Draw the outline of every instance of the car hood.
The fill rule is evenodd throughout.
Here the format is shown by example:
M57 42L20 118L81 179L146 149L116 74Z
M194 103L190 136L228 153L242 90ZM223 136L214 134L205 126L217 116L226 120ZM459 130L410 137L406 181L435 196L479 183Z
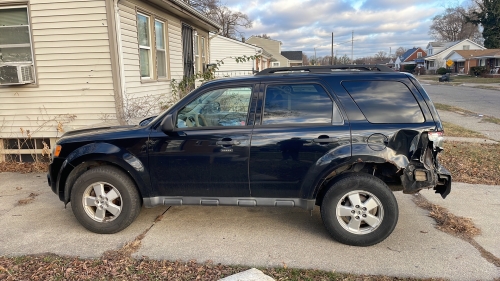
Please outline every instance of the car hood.
M142 127L135 125L124 125L122 126L109 126L93 127L75 130L69 131L63 134L58 141L60 144L68 142L83 141L91 141L111 139L118 138L123 138L129 135L133 135L132 131L137 128L138 129Z

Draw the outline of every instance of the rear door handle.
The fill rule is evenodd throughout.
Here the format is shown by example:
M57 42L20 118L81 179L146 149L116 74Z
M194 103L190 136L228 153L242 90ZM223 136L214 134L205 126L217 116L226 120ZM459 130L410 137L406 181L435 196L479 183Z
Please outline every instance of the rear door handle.
M235 140L231 140L229 141L217 141L216 144L219 145L227 145L225 146L232 145L239 145L240 143L240 141Z
M319 138L313 139L313 142L318 143L330 143L335 142L339 139L335 138L327 137L321 137Z

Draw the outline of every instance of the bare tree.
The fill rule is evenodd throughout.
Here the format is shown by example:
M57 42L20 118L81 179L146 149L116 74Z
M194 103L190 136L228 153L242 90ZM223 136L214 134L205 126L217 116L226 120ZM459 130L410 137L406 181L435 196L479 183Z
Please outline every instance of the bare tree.
M399 47L396 49L395 56L396 58L402 56L408 49L403 47Z
M375 55L374 57L376 61L382 61L388 58L388 56L387 52L383 51L378 51Z
M432 25L430 26L429 35L438 41L457 41L467 39L480 43L483 41L479 30L478 25L468 22L466 17L471 12L462 7L456 7L454 8L447 8L443 14L434 17Z
M209 18L218 23L222 28L221 35L229 38L238 39L242 37L243 33L241 32L241 28L248 28L252 27L252 22L249 17L245 14L240 12L236 12L231 10L227 7L222 5L219 0L183 0L187 3Z
M308 56L306 54L302 53L302 61L303 65L310 65L310 62Z
M264 33L265 34L259 35L255 35L255 37L257 37L267 39L272 39L270 36Z

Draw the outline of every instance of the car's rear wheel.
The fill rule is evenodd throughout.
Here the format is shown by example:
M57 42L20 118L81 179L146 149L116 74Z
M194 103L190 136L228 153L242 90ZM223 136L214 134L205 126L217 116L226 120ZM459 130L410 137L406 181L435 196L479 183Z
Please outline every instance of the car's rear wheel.
M78 221L86 228L91 231L96 233L109 234L118 232L129 226L135 219L140 212L141 204L141 200L135 185L127 175L115 167L107 166L101 166L87 171L80 176L76 181L71 192L71 203L73 212Z
M333 238L342 243L355 246L370 246L379 243L388 237L392 232L397 224L398 216L398 207L397 202L392 192L384 182L374 176L363 174L352 173L344 175L333 183L329 188L322 202L321 209L321 215L325 226Z

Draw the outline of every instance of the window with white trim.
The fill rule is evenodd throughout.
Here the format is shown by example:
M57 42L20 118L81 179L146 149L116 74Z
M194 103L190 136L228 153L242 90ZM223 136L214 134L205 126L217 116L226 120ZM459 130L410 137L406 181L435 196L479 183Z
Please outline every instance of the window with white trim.
M27 6L9 6L7 7L0 7L0 84L26 84L34 82L34 65L31 37L30 25Z
M463 50L470 50L470 45L464 45L463 48Z
M417 52L417 58L421 58L422 56L422 52Z
M205 37L201 37L201 53L202 61L201 59L202 66L206 63L206 59L205 44Z
M10 7L0 8L0 64L5 63L33 63L32 52L32 48L29 22L27 8L26 6Z
M150 29L150 17L142 14L137 13L137 25L138 33L139 49L140 71L141 78L152 78L152 62L151 64L152 58L151 42Z
M272 67L279 67L280 66L280 62L272 62Z
M195 58L194 65L194 72L197 73L199 72L199 39L198 41L199 37L198 34L195 33L193 36L194 36L193 41L194 54Z
M156 60L157 74L158 78L166 78L167 76L166 44L165 35L165 23L156 19L155 20L155 26L156 56Z

